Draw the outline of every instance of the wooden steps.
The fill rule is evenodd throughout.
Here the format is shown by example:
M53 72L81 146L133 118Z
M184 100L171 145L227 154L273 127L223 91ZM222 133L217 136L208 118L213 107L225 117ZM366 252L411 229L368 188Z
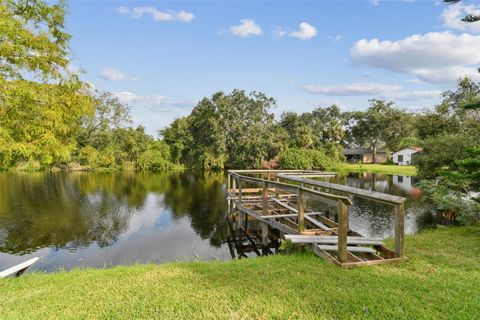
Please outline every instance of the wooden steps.
M288 234L284 237L289 240L293 243L310 243L333 244L338 244L338 236L325 236L303 235L298 235ZM372 238L362 237L348 236L347 239L347 244L364 245L384 245L380 238Z
M347 251L352 252L371 253L375 254L377 250L367 247L351 246L347 246ZM339 248L335 245L318 245L318 247L320 250L327 251L337 251L338 249Z

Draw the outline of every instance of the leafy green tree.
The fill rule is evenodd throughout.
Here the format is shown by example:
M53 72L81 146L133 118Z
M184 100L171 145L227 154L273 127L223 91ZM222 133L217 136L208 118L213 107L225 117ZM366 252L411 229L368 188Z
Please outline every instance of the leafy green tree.
M183 117L174 120L170 125L170 126L164 129L159 132L163 139L170 147L171 156L173 161L177 164L182 163L186 163L191 165L191 154L193 143L192 145L193 138L189 129L190 125L190 121L191 117Z
M92 146L98 149L102 149L113 143L113 133L115 130L123 127L131 122L130 114L130 110L128 106L122 103L110 93L104 92L106 93L97 93L94 102L95 112L92 114L84 115L81 120L81 127L78 134L78 141L79 147Z
M194 165L206 169L241 168L259 167L262 162L272 157L272 151L278 147L274 134L275 124L273 114L269 113L270 109L275 106L275 101L262 93L253 92L248 95L242 90L235 90L228 94L221 92L214 93L211 98L205 98L199 102L187 119L175 121L170 127L162 131L163 138L170 146L176 160L188 154Z
M68 162L71 158L71 154L76 148L76 134L78 130L81 116L92 111L92 101L83 84L77 81L66 81L59 84L49 84L39 83L23 80L7 81L0 78L0 165L6 168L21 162L38 161L44 167Z
M38 162L44 167L68 162L72 153L76 147L75 135L79 127L79 118L94 111L88 87L74 76L68 74L69 55L68 48L70 36L64 30L65 6L63 2L51 5L44 1L38 0L26 1L3 0L0 4L0 166L7 167L23 162Z
M346 139L347 143L372 149L373 155L373 162L376 162L376 154L379 148L385 147L393 151L398 150L402 139L409 136L413 133L412 116L409 114L395 107L393 102L387 102L380 100L373 99L369 108L365 111L349 112L344 115L347 130Z
M311 147L313 145L314 141L314 136L313 131L309 126L303 125L298 127L297 127L294 134L295 134L295 143L297 147L307 149Z
M71 37L65 30L65 2L61 1L51 5L41 0L1 0L0 5L0 60L0 76L4 78L21 79L26 75L37 75L44 79L62 78L69 63L69 41Z
M459 80L457 91L448 91L443 94L444 100L435 110L443 117L456 123L456 127L451 128L451 132L443 132L425 141L425 154L419 160L419 174L430 179L421 181L420 185L430 197L438 209L451 215L458 216L460 221L466 224L480 224L480 149L479 145L480 137L479 117L480 105L474 106L480 95L479 85L466 78Z
M334 105L326 108L319 107L310 112L303 113L299 115L293 112L286 112L282 113L279 125L288 133L290 140L289 146L293 148L317 149L325 151L328 156L336 160L343 160L343 155L341 143L345 135L343 127L343 115L338 106Z
M373 162L376 162L376 155L379 148L385 145L385 137L387 130L395 124L390 117L391 110L394 102L387 102L373 99L375 100L371 100L371 105L365 112L356 112L352 114L353 124L350 129L351 137L356 145L370 148L373 153Z

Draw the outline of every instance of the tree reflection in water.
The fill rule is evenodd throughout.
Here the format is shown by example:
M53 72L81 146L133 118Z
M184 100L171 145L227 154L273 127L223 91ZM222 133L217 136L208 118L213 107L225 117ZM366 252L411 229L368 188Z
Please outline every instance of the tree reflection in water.
M71 173L0 173L0 251L16 254L26 254L45 247L73 250L80 247L86 247L94 242L101 248L110 246L116 242L119 236L127 230L132 215L142 215L148 195L156 196L158 207L164 206L171 212L173 219L189 218L193 229L204 239L210 238L211 245L220 246L222 242L225 210L223 187L223 174L167 173L137 173L131 172L109 173L96 173L75 172Z
M236 258L274 252L279 239L270 239L272 246L261 247L261 230L252 222L243 230L230 220L227 224L227 205L225 199L226 178L223 173L188 172L150 173L120 172L110 173L89 172L55 173L0 173L0 269L23 261L21 255L36 254L46 254L42 268L47 271L66 264L72 267L80 265L95 266L149 262L175 261L181 259L224 259L230 257ZM353 229L367 236L389 236L393 233L394 208L353 196L354 205L349 209L350 224ZM413 180L387 175L363 174L350 174L339 178L339 183L408 197ZM437 223L429 212L428 205L418 199L410 198L406 204L406 228L408 233L414 232L423 226ZM327 209L307 198L307 205L322 211Z

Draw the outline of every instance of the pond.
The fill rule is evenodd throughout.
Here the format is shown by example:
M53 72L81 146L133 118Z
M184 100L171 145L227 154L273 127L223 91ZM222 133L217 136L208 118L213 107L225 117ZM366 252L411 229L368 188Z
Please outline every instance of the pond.
M0 174L0 271L35 256L42 257L31 269L49 271L79 267L107 267L115 265L153 262L231 259L233 254L231 243L232 229L227 220L226 187L226 175L222 173L196 173L192 172L148 173L121 172L111 173L77 172L41 173L15 173L5 172ZM350 174L340 179L340 183L355 187L374 190L409 197L406 206L406 233L412 233L435 222L428 206L419 199L414 177L376 174ZM352 229L367 236L385 237L393 234L394 216L391 207L355 197L350 212L350 225Z

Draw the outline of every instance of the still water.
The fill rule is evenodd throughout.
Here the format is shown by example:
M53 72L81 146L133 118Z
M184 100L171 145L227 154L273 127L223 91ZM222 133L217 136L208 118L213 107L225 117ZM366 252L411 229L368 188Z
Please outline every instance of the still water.
M232 248L226 244L232 231L226 219L227 207L225 199L226 177L223 173L198 173L186 172L164 173L93 173L81 172L61 173L0 173L0 271L35 256L42 257L31 269L49 271L79 267L106 267L114 265L153 262L232 259ZM341 179L341 184L409 197L406 206L406 233L413 233L421 228L434 222L429 207L418 198L413 177L375 174L349 174ZM394 218L393 209L389 206L354 197L354 205L349 209L351 229L367 236L385 237L393 234Z

